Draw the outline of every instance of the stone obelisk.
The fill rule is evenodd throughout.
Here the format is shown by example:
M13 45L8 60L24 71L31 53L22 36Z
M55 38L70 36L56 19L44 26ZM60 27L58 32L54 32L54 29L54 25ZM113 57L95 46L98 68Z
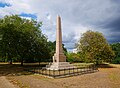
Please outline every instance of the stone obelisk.
M56 27L57 25L56 36L56 51L53 57L53 63L50 65L45 66L47 67L47 69L52 70L56 70L63 69L71 68L75 67L67 62L66 61L66 57L63 52L62 43L62 31L61 24L61 20L60 16L57 16L57 22Z
M56 37L56 51L53 58L53 62L66 62L66 57L63 52L62 43L62 35L61 24L61 20L60 16L57 16L57 24Z

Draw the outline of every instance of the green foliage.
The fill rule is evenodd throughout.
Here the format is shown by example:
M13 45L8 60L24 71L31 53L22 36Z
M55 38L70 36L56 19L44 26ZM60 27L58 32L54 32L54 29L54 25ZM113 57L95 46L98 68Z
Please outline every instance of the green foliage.
M0 19L0 53L2 57L6 57L7 58L12 62L12 58L17 58L17 60L21 62L21 66L23 63L23 62L30 61L35 61L33 60L39 61L46 59L48 59L49 54L49 50L47 44L47 40L46 36L42 34L41 30L39 28L41 27L42 23L37 23L36 21L32 20L23 19L21 18L17 15L14 15L10 16L6 16L2 19Z
M49 41L48 44L50 55L51 60L50 58L51 62L52 60L52 58L54 55L56 47L56 41L53 42ZM67 50L64 46L64 44L62 44L63 51L66 56L67 54Z
M67 53L67 61L72 63L73 62L82 62L81 58L80 60L80 55L75 53Z
M55 48L56 44L55 46L56 42L55 41L53 42L49 41L48 43L49 51L50 49L49 53L50 51L50 56L52 62L52 58L55 52Z
M112 60L112 63L116 64L120 64L120 43L115 43L110 45L112 49L115 53L115 58L116 59Z
M112 60L114 57L114 53L111 48L102 34L103 33L95 32L90 30L86 32L87 33L82 34L82 36L78 43L77 44L77 49L82 53L85 60L85 61L90 62L96 62L98 64L101 60L106 61L107 61L107 62Z
M120 57L116 57L113 61L112 59L112 63L115 64L120 64Z

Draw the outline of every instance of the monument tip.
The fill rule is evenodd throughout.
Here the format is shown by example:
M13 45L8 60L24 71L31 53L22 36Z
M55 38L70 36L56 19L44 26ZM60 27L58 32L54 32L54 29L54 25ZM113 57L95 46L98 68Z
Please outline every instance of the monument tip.
M60 15L57 15L57 18L60 18Z

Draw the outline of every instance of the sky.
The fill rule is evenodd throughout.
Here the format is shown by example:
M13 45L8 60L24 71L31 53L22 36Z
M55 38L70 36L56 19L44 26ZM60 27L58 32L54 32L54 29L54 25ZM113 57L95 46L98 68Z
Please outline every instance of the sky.
M44 33L48 38L48 40L53 41L55 41L56 37L56 19L57 15L60 15L61 16L62 24L62 31L63 43L68 50L68 51L72 51L75 47L75 43L77 43L81 36L81 34L82 34L88 30L98 31L102 33L104 33L103 34L109 43L115 43L120 42L120 0L0 0L0 18L2 18L6 15L18 14L19 16L27 19L31 19L31 18L36 20L39 22L43 21L43 24L41 28L43 34Z

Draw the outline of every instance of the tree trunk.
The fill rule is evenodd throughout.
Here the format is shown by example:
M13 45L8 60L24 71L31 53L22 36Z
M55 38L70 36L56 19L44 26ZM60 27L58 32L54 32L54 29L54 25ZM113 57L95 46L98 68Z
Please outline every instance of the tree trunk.
M12 58L10 61L10 64L12 64Z
M12 58L9 63L10 64L12 64Z
M21 58L21 66L23 66L23 58Z
M40 60L39 62L39 67L40 65Z
M8 53L9 64L12 64L12 59L10 55Z

